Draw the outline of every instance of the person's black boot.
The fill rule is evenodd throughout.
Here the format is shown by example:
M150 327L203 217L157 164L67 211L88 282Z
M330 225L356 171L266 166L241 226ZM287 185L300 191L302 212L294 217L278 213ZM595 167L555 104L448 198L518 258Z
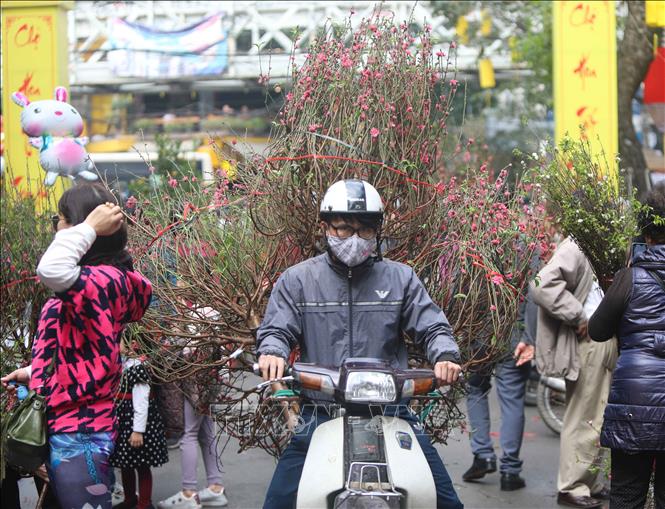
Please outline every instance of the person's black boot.
M525 480L517 474L509 473L502 473L500 481L500 487L502 491L514 491L525 487L526 485Z
M462 477L464 481L471 481L483 478L486 474L496 472L496 460L489 458L480 458L474 455L474 460L472 466L464 473Z

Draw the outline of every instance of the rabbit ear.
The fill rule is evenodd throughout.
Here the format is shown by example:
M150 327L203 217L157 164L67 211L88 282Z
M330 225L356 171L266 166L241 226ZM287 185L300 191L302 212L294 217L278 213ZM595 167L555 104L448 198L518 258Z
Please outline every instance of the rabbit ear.
M30 103L29 99L22 93L20 92L16 92L11 95L13 101L18 105L22 107L25 107L30 104Z
M68 95L67 90L65 87L58 86L55 90L55 99L58 101L63 102L67 102Z

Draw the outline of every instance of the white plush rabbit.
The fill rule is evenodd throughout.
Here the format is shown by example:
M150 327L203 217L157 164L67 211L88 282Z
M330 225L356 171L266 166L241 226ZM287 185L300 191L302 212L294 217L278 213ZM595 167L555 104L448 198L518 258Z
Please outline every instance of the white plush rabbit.
M83 121L80 113L67 102L67 90L63 87L56 87L55 92L55 99L30 102L24 94L17 92L12 94L13 101L24 109L21 114L21 124L23 132L29 137L29 143L40 150L39 163L47 173L45 180L47 186L53 185L57 176L81 177L87 180L97 180L98 176L91 171L93 165L84 147L88 140L87 137L79 137L83 130Z

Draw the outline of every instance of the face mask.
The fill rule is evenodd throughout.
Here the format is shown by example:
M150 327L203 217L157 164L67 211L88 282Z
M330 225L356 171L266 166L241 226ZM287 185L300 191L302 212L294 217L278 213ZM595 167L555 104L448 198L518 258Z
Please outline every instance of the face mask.
M335 236L327 235L327 242L333 254L343 263L349 267L353 267L359 265L369 258L376 246L376 237L368 240L361 238L356 234L351 237L344 239Z

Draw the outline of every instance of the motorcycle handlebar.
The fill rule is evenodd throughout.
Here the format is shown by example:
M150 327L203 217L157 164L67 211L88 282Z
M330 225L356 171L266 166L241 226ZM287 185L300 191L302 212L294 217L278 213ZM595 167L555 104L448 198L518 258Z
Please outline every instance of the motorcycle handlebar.
M444 387L450 387L455 384L464 383L465 379L464 374L460 373L457 381L452 384L442 384L439 380L434 377L434 370L428 370L421 369L417 370L407 370L401 374L411 373L413 377L406 376L405 378L410 378L416 380L420 379L420 380L424 381L429 379L428 387L414 387L416 394L426 394L431 390L435 390ZM291 378L294 374L294 368L286 363L282 377L282 378L286 377ZM262 376L262 374L258 363L253 363L252 368L255 375ZM320 378L316 377L315 383L311 388L315 390L320 390L316 383L320 384ZM421 375L429 375L431 372L431 377L424 377ZM301 383L304 382L307 386L307 381L301 379Z

